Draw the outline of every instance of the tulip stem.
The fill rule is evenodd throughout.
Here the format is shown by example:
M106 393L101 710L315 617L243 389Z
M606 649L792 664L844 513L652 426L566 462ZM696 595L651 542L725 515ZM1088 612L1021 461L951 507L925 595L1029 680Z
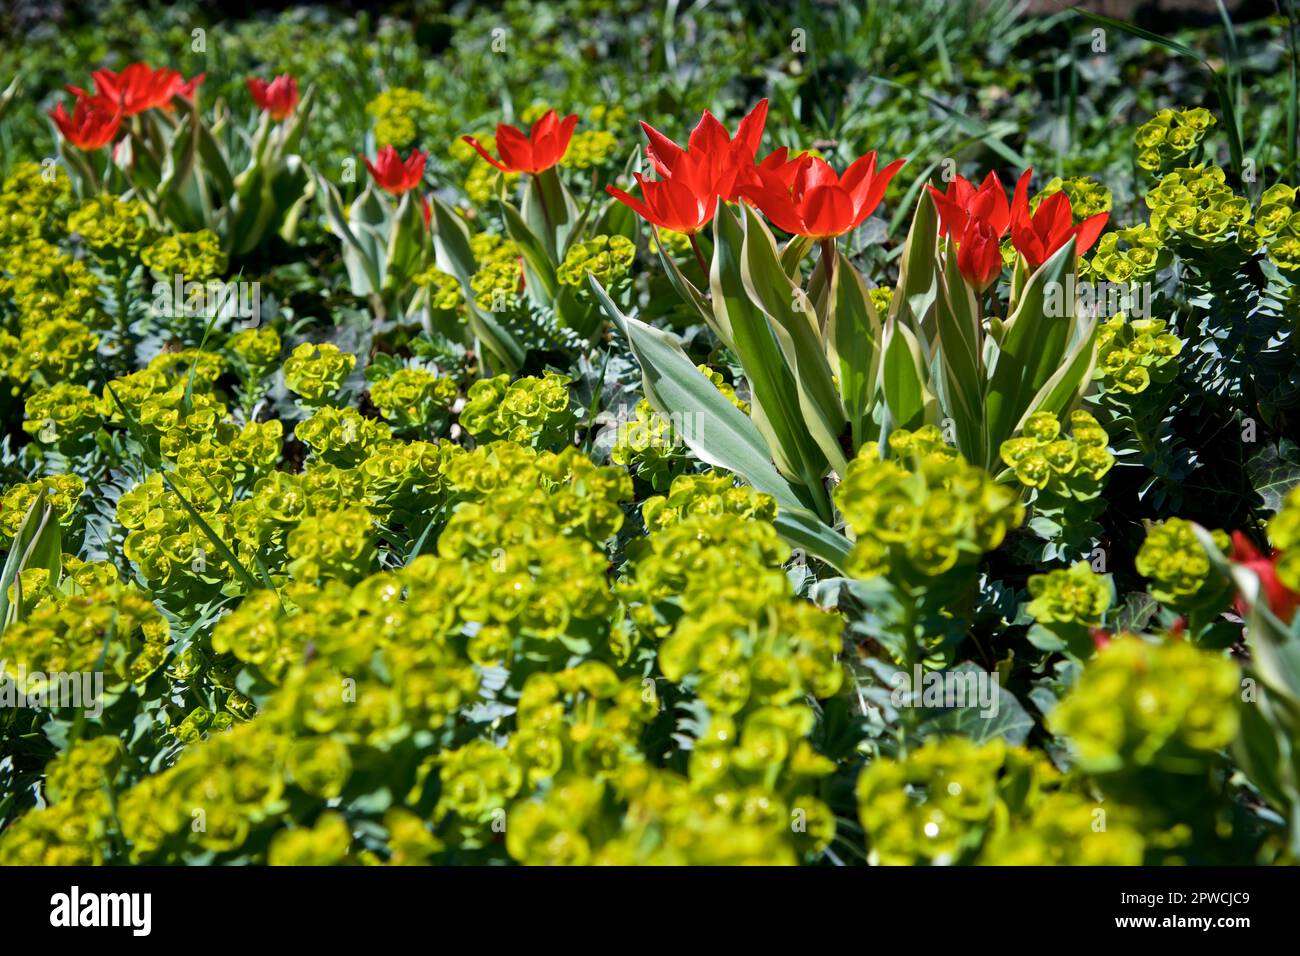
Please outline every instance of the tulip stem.
M709 283L710 274L710 270L702 251L695 233L689 234L690 243L696 259L703 273L706 283Z
M834 263L836 256L836 249L835 238L827 237L819 240L822 261L828 290L830 289L834 271Z

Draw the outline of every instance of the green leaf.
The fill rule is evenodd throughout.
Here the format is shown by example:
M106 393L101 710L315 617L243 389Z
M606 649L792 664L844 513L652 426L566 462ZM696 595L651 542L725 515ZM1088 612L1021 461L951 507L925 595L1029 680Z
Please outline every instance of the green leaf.
M891 304L890 317L919 332L924 328L937 295L937 252L938 220L937 211L928 192L923 190L901 254L899 278Z
M0 632L18 619L22 604L19 577L24 570L44 567L50 574L50 582L54 587L58 585L62 569L62 543L59 522L52 506L47 503L45 489L41 488L27 510L16 532L0 576ZM11 603L9 595L11 588L15 591L15 600Z
M837 375L840 395L851 427L851 450L855 455L866 439L874 437L871 415L877 392L882 352L883 328L863 278L843 253L839 253L832 280L833 291L828 303L826 337L828 355Z
M1263 509L1271 514L1279 511L1287 494L1300 483L1300 446L1290 439L1282 436L1276 445L1266 444L1247 463L1247 470L1253 487L1263 500Z
M669 282L684 302L693 308L703 321L711 327L726 347L733 348L730 325L721 328L706 295L689 279L684 275L676 263L665 250L665 245L657 227L652 226L658 255Z
M774 437L773 457L779 469L790 478L802 483L821 498L825 498L822 481L829 463L806 426L795 379L787 364L768 319L751 300L742 276L743 233L736 218L724 205L720 205L715 218L714 258L711 276L712 302L719 324L729 325L734 335L734 347L751 385L754 406ZM822 513L829 519L828 500Z
M512 204L504 200L500 202L503 212L507 233L520 249L524 262L526 274L526 289L539 305L548 308L553 307L557 293L556 267L541 238L533 231L520 213Z
M379 290L382 285L382 275L379 263L368 257L367 249L356 236L343 209L340 195L332 183L320 173L314 173L317 184L317 196L330 230L343 244L343 259L353 294L363 296Z
M817 322L816 313L811 302L800 287L792 281L780 264L775 240L751 207L745 203L743 207L745 219L741 267L742 281L751 299L769 319L788 366L794 374L800 408L805 424L833 469L842 475L847 463L840 442L847 421Z
M887 328L883 364L882 387L894 428L914 428L924 423L932 414L936 401L928 386L924 359L913 331L895 319L891 319Z
M786 540L841 571L851 548L847 539L826 525L812 512L798 491L774 468L767 445L753 423L695 367L674 336L621 313L595 277L589 276L590 285L606 314L627 340L642 369L646 398L658 412L672 422L691 451L703 462L732 472L758 490L771 495L779 505L775 525Z
M215 551L232 569L249 592L259 589L258 584L229 547L213 529L171 479L164 461L151 451L137 419L121 400L111 383L106 383L105 388L122 414L132 435L144 450L144 458L149 467L158 472L168 490L175 494L190 518L196 523Z
M423 262L427 233L419 201L414 191L409 191L401 197L389 229L388 242L385 254L387 270L384 281L387 288L403 288L419 270Z
M524 192L522 215L531 231L540 239L547 255L553 264L559 265L559 250L566 248L568 237L578 217L576 203L560 179L557 167L552 167L540 173L529 175Z
M524 364L525 350L521 343L489 313L479 309L475 303L470 281L478 266L470 246L468 229L464 223L445 202L435 196L430 198L432 214L431 225L438 269L455 276L459 280L466 303L470 325L475 334L509 371L516 371Z
M986 707L979 701L972 704L967 701L965 706L946 708L939 711L927 710L928 714L936 714L922 721L920 728L923 735L935 734L962 736L980 745L999 737L1012 745L1022 745L1034 727L1034 720L1014 694L1002 688L993 674L987 673L971 662L963 662L950 670L943 672L934 672L939 679L946 679L953 675L966 675L976 678L978 686L982 686L992 691L985 698Z
M992 361L985 402L987 435L985 439L986 459L996 454L1003 441L1011 436L1040 391L1064 364L1071 364L1069 353L1076 330L1075 303L1070 296L1063 296L1064 315L1046 316L1047 290L1052 287L1067 291L1066 278L1075 272L1075 242L1071 238L1027 282L1014 313L1003 324L1001 341Z
M952 418L958 448L967 459L974 462L984 462L984 373L982 365L982 333L977 303L973 292L963 279L957 267L955 248L950 244L938 286L939 294L935 309L938 352L939 378L945 400L944 410Z

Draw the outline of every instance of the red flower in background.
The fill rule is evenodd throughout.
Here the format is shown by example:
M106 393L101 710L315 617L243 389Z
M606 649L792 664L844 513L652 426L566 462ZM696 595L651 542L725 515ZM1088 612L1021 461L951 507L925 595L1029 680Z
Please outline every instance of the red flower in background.
M941 193L933 187L927 185L940 219L939 236L948 236L956 246L958 270L977 292L982 292L997 279L1002 269L1001 240L1010 227L1010 208L1003 188L995 173L990 172L978 189L960 175L951 181L945 193Z
M78 97L92 100L100 111L112 113L120 109L124 116L133 116L153 108L170 109L173 97L179 95L190 100L197 86L205 79L203 73L186 82L180 72L168 68L154 69L143 63L133 63L119 73L106 69L95 70L91 75L96 91L93 95L77 87L67 86L68 90Z
M1072 207L1064 192L1055 193L1042 200L1036 212L1030 214L1028 196L1028 183L1033 171L1030 167L1018 181L1011 206L1011 236L1013 245L1025 259L1031 271L1035 271L1073 237L1076 242L1075 253L1080 256L1095 243L1108 219L1108 213L1098 213L1074 227Z
M1277 553L1267 556L1263 555L1242 531L1234 531L1232 535L1232 547L1231 560L1253 571L1259 577L1261 589L1271 611L1285 624L1289 624L1300 602L1300 595L1290 589L1279 579L1276 571ZM1249 610L1243 598L1239 594L1235 602L1238 613L1245 617Z
M897 160L878 172L876 168L876 155L874 151L858 159L840 177L822 158L801 156L790 189L786 188L780 177L771 171L755 168L761 185L742 186L739 191L742 197L751 201L779 228L789 233L821 239L835 237L856 228L874 211L881 201L889 182L906 160Z
M607 192L626 205L643 218L657 226L692 236L711 221L716 211L718 198L710 155L703 152L696 153L686 152L676 161L672 175L659 181L649 180L639 173L634 174L645 200L639 200L611 184L606 187Z
M407 159L403 161L394 147L389 145L381 149L373 164L369 159L365 159L365 165L379 186L394 195L399 195L417 186L422 179L428 155L419 149L413 149Z
M269 113L272 119L278 122L288 117L293 111L299 100L298 86L295 78L287 73L276 77L269 83L257 77L247 78L246 85L257 106L264 112Z
M71 117L67 112L63 103L59 103L48 114L66 140L74 146L85 151L93 151L101 148L113 140L121 124L122 110L108 111L101 109L93 99L77 98Z
M488 162L503 172L538 174L558 164L566 153L578 118L575 113L561 120L555 110L550 110L533 124L527 135L515 127L499 123L496 130L496 147L501 159L494 158L473 136L463 136L463 140L474 148Z

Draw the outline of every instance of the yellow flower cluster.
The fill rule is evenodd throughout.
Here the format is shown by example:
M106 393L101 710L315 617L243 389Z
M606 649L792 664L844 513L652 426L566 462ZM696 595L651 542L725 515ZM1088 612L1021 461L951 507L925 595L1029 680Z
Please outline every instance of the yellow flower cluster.
M366 113L375 118L374 134L376 143L381 146L388 145L401 149L415 143L437 113L437 105L419 91L401 87L392 87L381 92L366 107Z
M78 237L101 258L108 259L116 257L138 258L144 248L153 240L154 232L149 223L147 205L140 199L123 200L111 195L99 195L86 200L67 217L67 229Z
M1268 533L1271 544L1280 552L1276 566L1279 579L1293 591L1300 592L1300 487L1292 488L1283 501L1282 508L1269 520Z
M438 269L433 265L413 277L412 281L414 285L426 289L430 308L437 311L454 311L463 301L463 295L459 281L453 276Z
M370 397L384 418L395 428L402 431L430 427L439 431L446 420L449 408L457 396L457 387L454 381L423 368L402 368L387 378L374 382L370 387Z
M1171 262L1172 255L1166 247L1159 231L1150 225L1139 225L1128 228L1111 231L1102 235L1097 244L1096 250L1088 265L1091 275L1113 283L1137 283L1147 281Z
M1188 520L1172 518L1151 526L1135 560L1136 570L1150 581L1150 593L1160 602L1180 610L1220 604L1226 596L1226 585L1214 571L1209 557ZM1227 535L1220 531L1214 531L1213 536L1221 551L1227 553L1230 543Z
M471 241L471 248L479 267L470 282L475 304L484 311L495 312L510 311L518 306L522 289L523 279L520 250L514 242L491 233L483 232L474 236Z
M476 381L468 390L466 403L459 416L460 424L479 441L507 440L536 447L558 447L568 443L574 419L570 406L569 389L570 380L567 376L548 371L541 377L525 377L513 380L505 374Z
M1249 201L1237 195L1225 183L1225 173L1221 167L1203 164L1193 167L1176 169L1163 177L1157 187L1146 194L1145 201L1151 210L1150 223L1166 242L1182 241L1201 248L1211 248L1225 244L1235 237L1249 251L1254 251L1259 241L1251 224L1252 211Z
M0 500L0 539L12 539L17 533L29 509L43 491L45 504L51 507L56 519L65 524L73 519L78 501L85 492L85 482L77 476L64 474L43 477L30 482L13 485L6 489Z
M1064 192L1070 201L1073 218L1077 222L1102 212L1109 212L1112 207L1112 195L1110 190L1101 183L1088 177L1073 177L1066 179L1054 176L1030 202L1031 211L1036 211L1038 205L1046 198L1060 192Z
M647 401L643 399L636 404L634 419L619 423L614 444L610 453L613 463L627 468L646 481L656 490L663 490L686 461L676 431L671 422L656 413Z
M1167 331L1166 321L1157 319L1129 320L1121 313L1101 323L1097 340L1097 365L1093 376L1102 382L1106 392L1119 392L1135 395L1144 392L1152 383L1163 384L1173 380L1178 371L1177 359L1184 345L1183 340Z
M589 240L577 243L569 248L557 271L557 278L560 283L586 291L588 274L592 275L607 289L613 287L629 270L635 257L635 247L632 241L621 235L598 235Z
M874 446L864 445L835 491L835 500L856 537L847 570L862 579L887 574L902 582L919 583L957 568L973 567L982 554L999 546L1006 534L1023 520L1024 510L1013 491L995 483L983 469L969 464L961 457L932 453L914 458L910 466L899 460L878 458Z
M67 449L75 445L98 428L101 422L101 404L99 399L83 385L65 382L35 391L26 399L23 428L43 444L52 444Z
M195 232L179 233L159 238L143 249L141 256L142 262L160 277L182 276L187 280L200 281L220 276L226 269L226 258L217 235L209 230L200 230Z
M338 393L344 382L356 365L356 355L342 351L332 343L316 344L305 342L295 347L284 363L284 375L286 387L310 403L326 402Z
M54 674L103 670L105 690L118 693L128 685L144 682L163 664L171 640L169 624L151 601L134 587L115 583L41 603L29 615L5 630L4 665L7 674L29 698L46 692Z
M1239 721L1236 705L1240 690L1238 667L1229 660L1176 640L1158 644L1130 636L1112 642L1088 664L1076 685L1049 715L1049 728L1070 739L1077 766L1091 774L1109 774L1128 769L1154 767L1170 773L1195 772L1236 737Z
M1262 193L1255 215L1255 233L1267 243L1269 259L1280 268L1292 272L1300 271L1300 211L1297 207L1296 190L1284 184L1276 184Z
M1092 801L1066 788L1066 782L1042 755L1007 745L999 738L981 745L960 736L930 740L901 759L877 758L862 771L857 784L859 815L866 834L870 862L886 865L946 865L975 862L997 865L1018 862L1037 864L1135 865L1142 861L1143 842L1133 829L1120 825L1096 829ZM1058 841L1047 839L1053 831L1069 838Z
M1208 131L1217 123L1209 110L1199 107L1186 110L1162 109L1135 131L1134 141L1139 150L1136 161L1140 167L1153 172L1166 168L1174 162L1184 157L1199 145Z
M1059 498L1085 499L1095 497L1104 478L1114 464L1114 456L1106 449L1110 438L1092 415L1082 409L1070 413L1071 435L1063 437L1058 417L1048 412L1036 412L1027 419L1020 435L1003 442L1000 451L1002 461L1013 470L1021 485Z
M1112 588L1103 576L1095 573L1087 561L1078 561L1066 569L1056 569L1044 574L1031 575L1028 584L1031 599L1026 609L1028 614L1041 624L1081 625L1089 628L1099 626L1105 613L1113 602Z
M15 164L0 186L0 247L21 244L25 239L52 238L61 231L63 222L72 205L72 185L67 173L53 161L47 163L23 162Z

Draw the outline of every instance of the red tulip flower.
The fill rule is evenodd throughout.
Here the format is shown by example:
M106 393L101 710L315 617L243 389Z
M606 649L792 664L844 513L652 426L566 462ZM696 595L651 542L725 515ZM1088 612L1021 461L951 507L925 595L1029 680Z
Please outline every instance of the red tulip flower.
M727 202L738 201L740 188L747 185L759 185L761 181L755 167L756 154L762 137L769 102L764 98L739 122L734 139L726 130L722 123L706 110L690 135L685 149L643 121L641 126L650 142L646 149L646 157L662 179L669 179L688 154L695 156L704 168L696 175L705 175L712 179L720 197ZM788 160L786 148L782 147L763 160L762 169L784 180L788 189L800 162Z
M1256 573L1260 581L1260 586L1269 608L1284 624L1289 624L1300 602L1300 595L1293 591L1280 580L1276 572L1277 552L1265 557L1242 531L1234 531L1232 535L1232 561ZM1235 602L1238 613L1245 617L1248 611L1245 601L1239 594Z
M496 144L500 159L494 158L473 136L463 136L463 140L474 148L489 163L503 172L538 174L560 163L566 153L578 118L575 113L561 120L555 110L550 110L533 124L527 135L515 127L499 123L496 130Z
M257 106L264 112L269 113L272 119L277 122L282 121L292 113L299 100L298 86L295 78L287 73L276 77L269 83L257 77L247 78L246 85Z
M640 173L633 174L643 193L644 200L639 200L613 185L606 186L607 192L626 205L643 218L659 227L693 236L712 220L717 208L718 196L710 155L703 152L694 153L687 151L675 162L673 175L659 181L648 180Z
M112 113L120 108L124 116L133 116L153 108L170 109L173 97L178 95L191 100L197 86L205 79L203 73L186 82L178 71L168 68L154 69L143 63L133 63L119 73L106 69L95 70L92 75L96 93L92 95L76 87L67 87L76 97L91 99L101 111Z
M81 150L90 151L98 150L113 140L121 124L122 110L107 111L100 108L94 100L82 97L76 100L72 116L68 115L63 103L59 103L49 114L65 140Z
M957 266L961 275L977 293L981 293L996 281L1002 272L1003 264L1001 249L1001 239L989 222L971 217L956 243Z
M940 221L939 236L961 236L972 217L988 224L1000 239L1010 228L1010 208L1003 188L995 172L989 172L977 190L968 180L958 175L950 182L945 193L941 193L933 187L926 186L936 206Z
M393 145L388 145L379 151L374 163L365 158L365 165L378 185L385 190L395 195L400 195L414 188L421 182L427 160L427 153L415 148L404 162Z
M1108 219L1108 212L1095 214L1076 226L1073 225L1073 211L1069 200L1064 192L1054 193L1043 200L1034 214L1029 213L1028 184L1033 168L1024 172L1017 184L1011 207L1011 236L1013 245L1025 259L1031 272L1036 270L1071 239L1075 239L1075 253L1080 256L1095 243Z
M778 175L760 168L756 172L761 185L742 186L739 191L741 196L751 201L779 228L788 233L828 240L858 227L879 206L889 182L906 160L897 160L878 172L876 168L876 155L874 151L858 159L839 177L822 158L802 156L790 188L786 189Z
M927 185L940 219L939 236L948 236L956 246L957 264L960 273L977 292L982 292L997 279L1002 269L1000 241L1010 227L1010 208L1003 188L995 173L990 172L978 189L960 175L948 184L946 194Z

